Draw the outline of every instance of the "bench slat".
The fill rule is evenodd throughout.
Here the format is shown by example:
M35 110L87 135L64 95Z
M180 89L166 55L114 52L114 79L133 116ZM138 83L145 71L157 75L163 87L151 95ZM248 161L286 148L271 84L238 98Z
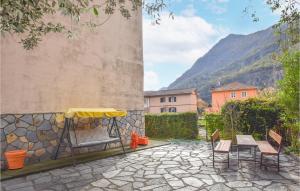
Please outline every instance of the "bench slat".
M269 136L273 139L280 145L282 140L282 137L278 134L272 130L269 131Z
M231 147L231 140L220 140L220 141L215 148L214 151L219 152L229 152Z
M119 141L119 138L110 138L108 139L96 141L86 142L80 143L77 145L73 145L74 148L79 147L92 146L101 144L115 142Z
M212 141L215 142L219 137L219 135L220 133L218 129L216 130L215 131L211 136Z
M261 152L261 153L265 154L274 155L279 153L271 146L273 145L271 145L266 141L257 141L258 147Z

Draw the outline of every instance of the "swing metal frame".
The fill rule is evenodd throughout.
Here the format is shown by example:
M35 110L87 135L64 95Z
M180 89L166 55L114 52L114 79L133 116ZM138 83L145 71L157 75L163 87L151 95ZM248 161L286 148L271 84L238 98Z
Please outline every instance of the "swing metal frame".
M61 135L60 138L58 146L54 156L54 160L56 160L58 156L61 145L64 141L65 135L66 137L68 146L70 147L71 151L71 156L73 159L73 164L75 164L74 155L74 149L77 148L93 146L98 145L105 144L104 148L104 152L106 150L109 143L120 142L122 147L123 153L124 154L126 154L124 146L122 142L119 126L117 125L117 121L116 117L111 117L110 122L112 118L112 122L111 126L108 126L107 132L108 130L109 139L96 141L88 142L77 144L77 138L75 128L74 118L73 117L71 118L65 118L64 127ZM73 144L71 140L70 130L72 130L73 131L75 136L76 144ZM113 129L114 131L116 135L113 134Z

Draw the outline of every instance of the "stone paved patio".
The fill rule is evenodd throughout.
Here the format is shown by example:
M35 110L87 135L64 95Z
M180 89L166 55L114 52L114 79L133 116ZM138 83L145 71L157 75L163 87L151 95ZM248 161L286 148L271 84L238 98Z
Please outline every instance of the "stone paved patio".
M128 154L126 157L122 156L113 157L78 165L75 167L69 167L63 168L19 178L3 181L1 185L2 190L8 191L15 190L19 191L44 190L80 190L84 191L119 190L155 190L159 191L172 190L218 190L222 191L233 190L249 191L264 190L271 191L300 190L299 163L289 156L281 155L281 172L277 173L276 169L260 169L258 163L255 169L254 163L248 162L241 162L239 168L237 167L236 154L234 151L231 155L231 166L228 170L226 164L222 163L216 163L216 169L212 167L211 146L205 142L175 142L170 145L149 149ZM222 160L227 157L220 155L215 160Z

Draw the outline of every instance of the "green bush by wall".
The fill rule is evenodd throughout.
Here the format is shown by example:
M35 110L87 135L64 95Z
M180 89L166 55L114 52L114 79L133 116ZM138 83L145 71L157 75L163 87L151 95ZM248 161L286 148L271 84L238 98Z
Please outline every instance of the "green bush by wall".
M207 132L208 138L210 141L210 137L216 129L219 129L221 133L221 137L223 138L224 132L223 133L224 125L223 116L219 114L213 113L207 113L209 114L205 114L204 118L205 122L205 127Z
M188 112L184 113L173 113L151 114L146 114L145 117L145 126L146 136L153 138L174 138L191 139L195 139L198 135L197 118L198 120L197 114L193 112Z
M242 101L231 101L226 103L222 108L222 113L224 124L224 128L228 130L225 131L233 131L234 137L236 133L247 134L253 135L257 139L262 140L260 139L264 139L267 131L274 128L279 125L281 120L281 116L283 112L283 107L275 101L273 100L260 99L256 98L252 98Z
M208 134L208 139L210 139L210 135L218 128L221 132L221 138L226 139L230 139L236 142L235 138L237 134L248 134L252 135L257 140L266 140L266 134L270 129L274 130L282 136L284 145L291 146L293 152L299 153L299 149L300 145L299 141L300 129L300 123L295 118L291 118L284 107L278 100L274 99L251 98L243 101L230 101L225 104L222 108L222 112L220 114L212 113L205 114L204 118L205 122L204 124Z

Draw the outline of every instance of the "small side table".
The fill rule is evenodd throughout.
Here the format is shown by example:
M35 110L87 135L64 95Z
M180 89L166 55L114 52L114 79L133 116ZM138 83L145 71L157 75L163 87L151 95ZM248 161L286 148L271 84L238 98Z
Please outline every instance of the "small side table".
M238 168L239 166L239 162L240 160L249 161L253 161L256 167L256 150L257 146L258 146L256 142L252 136L253 135L236 135L237 144L237 148L238 164ZM249 159L240 159L239 154L239 150L242 148L248 148L252 149L253 147L254 151L253 156L253 160Z

